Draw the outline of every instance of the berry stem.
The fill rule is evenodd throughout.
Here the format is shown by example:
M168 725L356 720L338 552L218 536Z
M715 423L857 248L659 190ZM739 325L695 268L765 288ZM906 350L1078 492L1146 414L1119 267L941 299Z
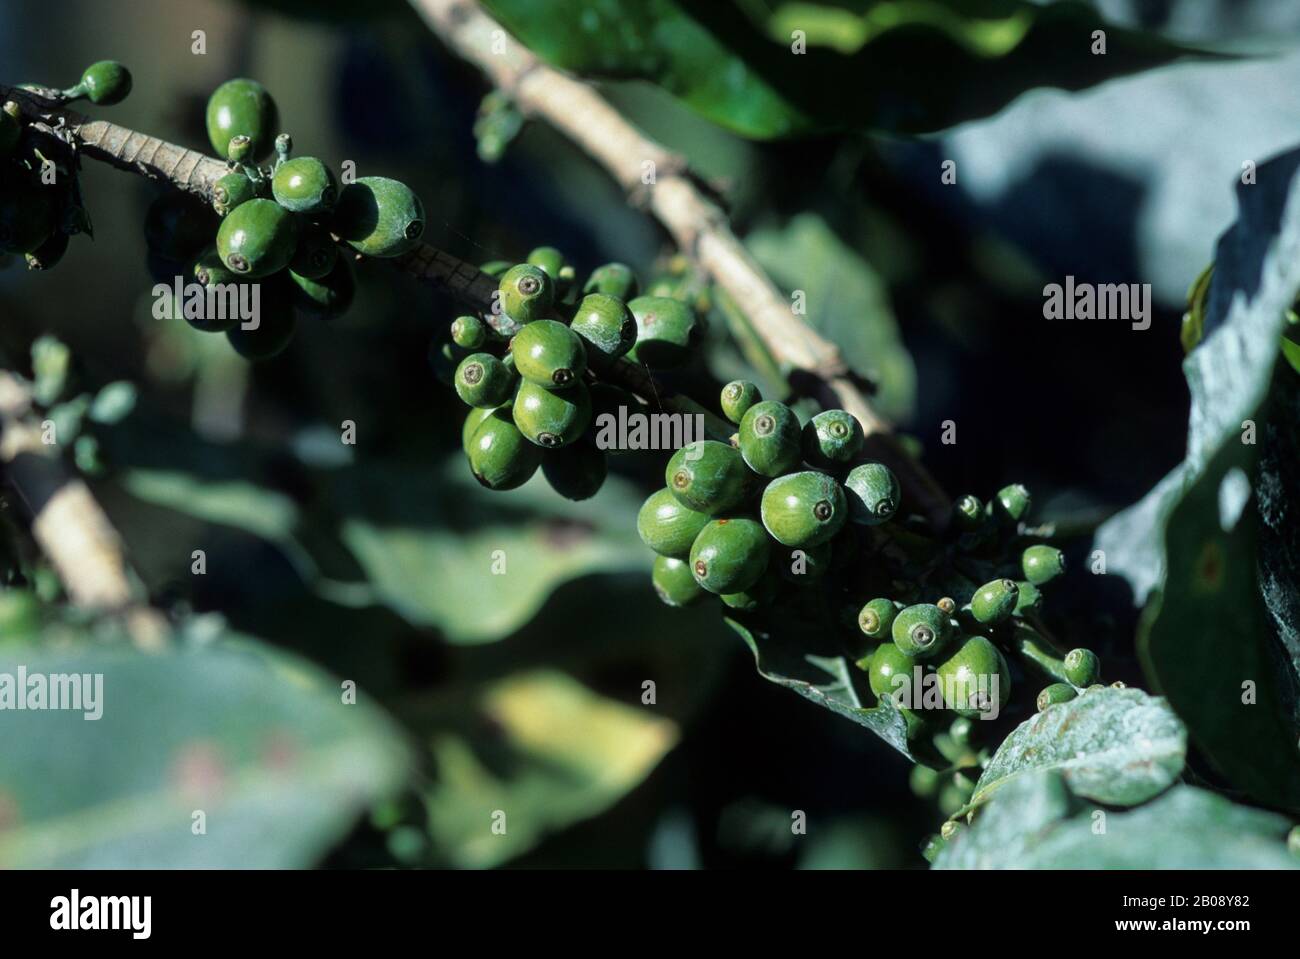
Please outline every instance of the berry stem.
M542 117L592 157L621 185L634 205L648 207L682 249L736 302L745 304L751 325L774 357L792 370L791 386L818 399L825 408L841 407L858 418L868 438L864 451L892 467L911 502L937 528L945 527L951 514L948 499L941 487L893 438L890 425L872 406L836 346L799 319L784 296L734 234L723 210L698 188L683 158L641 133L592 87L544 64L517 40L500 47L504 29L472 0L410 0L427 24L453 51L478 66L524 115ZM646 161L654 164L654 183L646 184L643 179Z

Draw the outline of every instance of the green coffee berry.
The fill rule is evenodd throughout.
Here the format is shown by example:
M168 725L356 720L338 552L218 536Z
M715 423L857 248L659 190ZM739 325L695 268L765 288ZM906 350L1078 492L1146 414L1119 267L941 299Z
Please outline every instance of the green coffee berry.
M338 247L327 230L315 224L308 223L300 228L298 242L288 268L304 279L321 279L329 275L338 261Z
M468 413L462 425L462 448L466 455L469 455L471 441L475 431L494 410L487 408L471 408Z
M735 424L740 424L747 411L756 404L762 402L762 397L758 387L752 382L745 380L736 380L727 384L721 391L720 404L723 413L729 421Z
M652 583L658 597L667 605L677 607L684 606L703 595L703 591L692 574L689 564L679 559L657 555L653 564Z
M866 525L877 525L892 519L900 504L900 486L892 470L880 463L866 463L855 467L849 472L844 485L852 522Z
M941 777L938 771L926 766L918 764L913 766L909 774L909 785L913 794L920 798L932 798L937 794L940 784Z
M689 556L690 567L697 583L707 591L718 594L728 594L743 591L754 585L767 567L770 549L770 544L761 524L749 517L735 517L711 520L700 532L693 543Z
M967 748L973 745L977 738L977 729L974 722L969 717L957 717L950 726L949 733L950 738L959 746Z
M873 639L883 640L891 635L891 627L899 611L898 605L888 598L875 598L864 604L857 616L857 624L862 633Z
M988 639L982 636L971 636L961 642L953 652L936 667L945 706L963 716L972 717L991 711L995 700L1000 708L1006 705L1010 695L1010 674L1004 658Z
M984 505L978 497L967 493L953 504L953 519L954 525L961 529L970 530L976 529L981 525L984 515Z
M1060 550L1050 546L1039 544L1028 547L1022 555L1022 569L1027 580L1036 586L1045 584L1054 579L1064 571L1064 555Z
M749 473L738 450L727 444L710 439L689 444L676 451L670 459L665 470L665 484L679 502L691 509L713 516L731 510L740 504L749 490Z
M587 295L579 302L569 327L601 355L612 358L624 355L635 344L637 329L635 319L622 301L614 297L598 293Z
M803 432L803 453L807 463L827 470L847 463L861 450L865 437L861 425L855 417L843 410L826 410L817 415L805 425Z
M1018 581L1017 586L1017 598L1013 614L1020 615L1037 610L1041 605L1042 594L1033 583L1026 581Z
M516 423L527 438L540 446L551 448L561 447L576 441L583 434L590 422L591 415L590 394L585 384L576 382L566 390L549 390L530 380L522 380L515 395L513 413Z
M760 511L764 526L776 540L786 546L805 547L814 546L827 541L842 527L847 518L848 509L843 491L834 478L820 472L804 471L779 477L769 482L762 495Z
M159 195L150 205L145 216L144 231L146 243L150 251L160 257L180 263L188 262L213 241L218 225L217 217L209 207L195 196L177 191L169 191Z
M1287 850L1294 856L1300 857L1300 825L1292 827L1287 836Z
M492 411L477 427L469 443L468 458L472 473L481 485L493 490L509 490L520 486L533 476L541 462L541 450L527 439L516 425L507 407L502 407Z
M216 246L219 254L227 267L245 279L255 279L268 276L285 268L293 257L298 239L298 221L286 210L271 200L257 198L241 204L222 220L217 235Z
M487 353L474 353L462 360L454 374L454 387L461 400L470 406L484 408L496 408L508 400L516 382L516 378L497 357Z
M261 84L253 80L240 78L228 81L217 88L209 98L206 109L206 123L210 141L218 156L225 157L231 138L240 135L250 137L250 157L257 162L270 154L278 122L278 112L272 98Z
M297 322L293 304L292 286L282 275L258 281L259 299L257 315L258 327L246 330L241 322L226 330L226 336L232 347L245 359L256 361L272 358L284 350L292 339Z
M737 434L737 441L743 458L750 469L762 476L777 477L797 467L800 461L800 428L797 416L788 406L776 400L754 403L741 417Z
M985 584L978 589L972 598L970 604L972 614L978 622L986 624L998 623L1010 617L1014 611L1019 597L1019 590L1016 582L1008 579L998 579Z
M526 325L511 339L510 350L516 369L525 380L547 389L565 389L576 383L586 369L586 354L582 338L562 323L547 319L540 319Z
M232 287L237 290L244 280L227 268L218 255L214 246L210 246L187 265L187 277L204 287ZM241 322L238 309L214 310L201 310L193 317L181 308L180 313L192 327L203 332L225 332ZM262 291L259 287L258 304L260 311Z
M1072 686L1065 683L1053 683L1040 691L1036 700L1036 708L1040 713L1053 705L1069 701L1077 697L1077 690Z
M109 60L104 60L95 63L85 69L78 84L63 93L69 100L88 99L95 105L114 105L125 99L132 89L132 77L130 71L120 62Z
M526 259L527 263L538 267L545 271L558 288L560 279L559 275L566 264L566 259L562 252L552 246L542 246L531 251Z
M225 217L235 208L256 197L256 187L244 172L231 172L218 179L212 190L212 207L218 216Z
M241 171L245 163L252 161L252 148L253 142L251 138L245 135L236 135L230 139L225 152L228 163Z
M831 543L827 542L818 545L792 548L780 546L774 550L773 563L781 578L787 582L801 586L818 582L830 570L832 551Z
M908 683L912 683L916 661L896 645L888 642L878 647L871 656L869 670L869 686L878 698L883 699L893 695L898 688L901 681L895 678L900 676Z
M498 282L499 307L505 315L519 323L529 323L544 318L553 307L555 292L551 279L543 270L530 264L519 264L506 271Z
M927 863L933 864L937 859L947 845L947 841L940 834L932 834L925 839L921 844L920 853Z
M282 206L295 213L316 214L331 210L339 196L335 176L322 161L313 157L298 157L284 162L277 167L272 178L271 186L274 199Z
M994 500L989 503L987 511L1005 525L1014 525L1024 518L1029 511L1031 504L1031 498L1027 489L1022 484L1013 484L1005 487L998 492Z
M637 323L637 341L628 355L637 362L643 363L652 370L667 369L680 365L687 359L702 334L694 311L687 305L673 298L641 296L626 303Z
M399 181L382 177L363 177L343 187L338 197L331 221L331 229L355 250L363 255L380 258L398 257L416 247L425 228L425 213L421 201L411 189Z
M493 260L483 263L480 267L481 271L497 279L504 275L509 270L513 264L509 261L503 260Z
M546 450L543 454L542 467L543 474L553 489L562 496L573 501L582 501L594 496L602 486L608 474L607 458L604 452L588 442L578 442L562 448Z
M1091 650L1084 648L1077 648L1068 652L1063 660L1066 676L1075 686L1086 687L1098 682L1101 670L1099 658Z
M583 288L583 294L599 293L615 297L625 302L637 297L639 286L637 279L631 268L621 263L613 262L602 265L593 271Z
M891 625L891 636L895 645L904 653L915 658L931 658L946 646L952 634L951 618L933 604L917 604L906 607L898 612Z
M456 318L451 325L450 332L453 342L465 349L477 350L488 340L488 330L486 325L478 316L468 315L463 315Z
M644 502L637 516L637 532L644 544L658 554L683 558L687 557L695 538L710 520L709 514L690 509L679 502L671 490L665 488L652 493Z
M351 306L355 293L355 270L349 257L338 257L327 275L318 279L305 278L290 268L288 275L294 286L295 302L299 309L311 314L324 317L340 316Z

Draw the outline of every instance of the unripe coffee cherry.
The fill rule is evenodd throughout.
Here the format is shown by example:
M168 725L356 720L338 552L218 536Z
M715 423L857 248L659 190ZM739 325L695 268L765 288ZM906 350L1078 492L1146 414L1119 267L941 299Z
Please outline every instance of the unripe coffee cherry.
M637 531L643 543L658 554L682 558L687 557L697 535L711 519L708 514L690 509L678 501L670 489L665 488L652 493L644 502L637 516Z
M710 592L718 594L741 592L754 585L767 568L770 544L761 524L749 517L733 517L711 520L700 532L692 546L689 557L690 567L697 583Z
M278 122L278 111L270 95L261 84L253 80L240 78L228 81L217 88L208 100L206 111L207 130L211 144L219 157L226 157L231 138L240 135L249 137L251 160L260 161L271 152Z
M588 499L598 493L608 474L607 456L589 442L577 442L562 448L543 451L542 472L553 490L569 500L580 501Z
M966 493L953 504L953 523L957 528L969 531L978 528L982 523L984 516L984 505L978 497Z
M114 105L125 99L132 89L132 77L130 71L120 62L109 60L104 60L95 63L85 69L78 84L63 93L69 100L86 99L97 105Z
M1069 701L1077 697L1077 690L1072 686L1065 683L1054 683L1041 690L1036 698L1036 708L1040 713L1053 705Z
M656 593L662 602L670 606L678 607L686 605L703 595L703 591L692 574L689 564L683 560L658 555L653 564L652 583Z
M1043 585L1054 579L1063 572L1065 563L1063 554L1060 550L1050 546L1039 544L1028 547L1022 554L1022 569L1027 580L1036 586Z
M564 324L554 320L540 319L525 325L512 339L510 347L516 370L527 381L549 390L562 390L573 386L586 370L587 360L582 338Z
M750 469L762 476L777 477L797 467L800 461L800 428L797 416L788 406L777 401L764 401L750 406L740 419L737 435L740 452Z
M462 348L474 350L479 349L488 339L487 325L475 315L464 315L456 318L451 325L450 330L452 341Z
M454 387L460 399L469 406L483 408L495 408L508 401L517 379L496 356L486 353L474 353L462 360L454 374Z
M1041 606L1041 593L1035 585L1027 581L1018 581L1017 586L1018 595L1013 615L1022 615L1027 612L1033 612Z
M634 272L626 265L615 261L602 265L593 271L583 288L585 294L598 293L616 297L626 303L636 297L639 291L639 284Z
M1008 579L1002 579L989 582L980 587L971 599L971 611L976 620L985 624L993 624L1001 622L1011 616L1015 609L1019 596L1019 590L1016 582Z
M1001 489L993 500L988 504L987 511L1004 525L1014 526L1028 514L1031 504L1031 498L1027 488L1020 484L1011 484Z
M803 429L803 452L805 460L811 465L824 469L829 469L846 464L860 451L865 438L861 425L855 417L843 410L828 410L814 416Z
M333 267L325 276L315 279L300 275L290 267L288 275L294 286L295 303L302 311L321 317L331 317L341 315L351 306L355 293L355 272L350 257L336 257Z
M597 293L587 295L579 302L569 328L602 356L611 358L624 356L636 342L637 328L635 319L623 301L611 296Z
M556 448L576 441L586 430L591 418L590 394L585 384L577 381L567 390L548 390L529 380L521 381L514 398L513 411L514 418L521 431L529 440L543 447Z
M763 492L760 511L764 526L777 541L787 546L807 548L828 541L845 523L848 510L843 491L833 477L814 471L805 471L779 477L771 481Z
M322 161L313 157L298 157L281 163L272 177L272 195L280 205L295 213L316 214L330 210L338 199L338 191L334 175Z
M873 639L884 640L890 637L892 625L900 608L894 601L886 598L877 598L869 601L862 607L857 617L858 626L862 633Z
M962 716L973 717L992 710L995 696L999 709L1009 701L1011 686L1009 670L1001 654L988 639L982 636L972 636L962 641L955 651L936 667L945 706Z
M212 194L212 207L218 216L225 217L235 208L256 197L256 188L248 176L241 172L231 172L223 176L214 184Z
M727 444L710 439L689 444L676 451L669 461L665 470L665 484L679 502L691 509L714 516L732 510L741 503L749 489L750 475L738 450Z
M752 382L745 380L736 380L727 384L721 391L720 404L723 413L729 421L735 424L740 424L746 412L753 406L763 400L758 387Z
M469 443L468 458L472 473L481 485L493 490L508 490L518 487L532 477L540 464L541 450L523 436L506 408L500 408L491 412L478 426Z
M909 684L912 680L916 660L901 650L897 645L887 642L878 647L871 656L869 667L869 686L879 699L883 699L894 694L897 688L895 677L903 677Z
M560 284L560 274L566 264L566 258L560 250L552 246L542 246L533 249L526 258L526 263L536 266L545 271L558 288Z
M637 341L628 356L653 370L668 369L682 364L689 356L699 339L701 331L694 312L688 305L672 298L641 296L627 303L637 322Z
M1099 659L1094 652L1085 648L1077 648L1068 652L1064 658L1064 665L1066 676L1075 686L1086 687L1098 682L1101 672Z
M554 286L549 276L539 267L529 264L519 264L507 270L500 279L498 286L499 304L505 315L519 323L529 323L542 319L548 315L554 303Z
M256 198L241 204L222 220L217 234L216 247L221 258L228 268L246 279L255 279L268 276L285 268L289 263L295 251L298 239L299 222L286 210L271 200Z
M900 489L898 481L891 469L880 463L866 463L855 467L849 473L844 484L852 522L867 525L877 525L892 519L896 513L900 502Z
M771 604L779 593L781 580L770 569L761 575L753 585L744 590L733 593L720 594L719 597L728 608L744 611L751 611Z
M355 250L366 256L385 258L397 257L416 247L424 231L425 213L421 201L409 187L399 181L382 177L364 177L344 186L338 197L331 220L331 229Z
M951 618L936 606L931 604L917 604L900 609L891 626L891 636L895 645L906 654L915 658L931 658L946 646L952 634Z

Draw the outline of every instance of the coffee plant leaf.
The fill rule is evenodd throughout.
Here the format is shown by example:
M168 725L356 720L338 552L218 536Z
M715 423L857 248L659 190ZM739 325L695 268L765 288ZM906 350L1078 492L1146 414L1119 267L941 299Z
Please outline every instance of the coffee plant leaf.
M894 420L906 420L913 412L916 390L916 371L910 355L904 347L884 284L865 260L840 240L821 217L811 214L800 214L778 229L761 229L747 236L747 245L765 270L794 298L797 291L805 322L839 346L849 367L875 382L874 406Z
M1022 0L987 0L975 16L955 0L926 4L925 16L905 18L886 29L866 23L860 44L849 53L811 42L801 54L783 20L749 19L746 4L684 0L652 0L636 5L567 0L541 5L525 0L487 0L485 6L521 41L552 65L592 78L647 80L660 86L703 115L740 135L756 139L784 138L834 130L863 129L913 133L931 131L994 112L1026 90L1040 85L1082 89L1112 77L1166 63L1185 50L1162 39L1107 26L1094 11L1077 4L1042 6ZM824 5L808 4L818 19L859 15ZM1106 55L1092 53L1093 30L1105 29ZM853 98L829 98L826 90L853 89ZM914 83L918 64L924 64L926 83ZM906 15L909 7L890 6Z
M1186 756L1187 730L1164 700L1133 689L1106 688L1089 691L1068 702L1054 705L1021 724L1003 741L978 780L970 805L978 806L1018 778L1042 769L1058 770L1074 794L1111 805L1129 806L1144 802L1170 786L1180 776Z
M934 863L934 869L1300 869L1300 861L1286 850L1286 835L1291 823L1283 816L1236 804L1217 794L1187 785L1177 785L1152 801L1131 810L1103 810L1073 794L1059 771L1040 770L1012 781L942 851Z
M875 706L867 706L872 697L865 681L866 675L844 656L815 650L822 644L822 633L815 628L802 629L794 622L783 620L775 626L728 617L727 624L739 634L754 655L756 667L760 675L872 731L909 759L914 759L908 744L906 720L887 697Z
M355 705L345 703L341 683L305 661L228 631L204 644L147 655L123 645L89 644L83 629L82 642L60 648L0 650L0 675L35 677L68 674L103 678L96 700L100 718L88 719L84 710L16 709L5 711L5 748L0 753L0 864L7 868L302 868L317 864L371 804L402 787L409 761L401 732L357 690Z
M1107 570L1125 577L1143 609L1137 645L1148 679L1186 722L1193 740L1236 787L1267 803L1300 810L1300 751L1297 747L1297 663L1295 582L1279 567L1262 583L1258 564L1269 551L1295 565L1294 531L1289 529L1281 485L1292 468L1283 464L1286 450L1295 448L1294 428L1280 425L1295 404L1292 371L1283 365L1274 387L1284 315L1300 288L1300 151L1291 151L1260 166L1257 184L1238 187L1240 218L1219 242L1201 342L1183 362L1192 397L1187 458L1144 499L1100 527L1094 544L1106 558Z
M634 707L600 695L566 673L542 667L476 685L462 684L449 688L444 696L423 701L408 718L428 747L432 782L423 792L434 859L442 864L465 868L488 868L518 857L555 831L603 812L644 780L679 739L679 725L654 710Z
M331 504L339 515L339 536L361 566L377 600L412 623L439 628L453 644L474 644L501 640L532 618L559 584L583 577L647 572L651 560L627 517L635 517L643 498L631 484L612 477L592 500L572 503L552 491L540 474L508 497L486 491L475 482L463 462L456 461L431 478L428 467L410 468L372 464L334 474L330 484Z

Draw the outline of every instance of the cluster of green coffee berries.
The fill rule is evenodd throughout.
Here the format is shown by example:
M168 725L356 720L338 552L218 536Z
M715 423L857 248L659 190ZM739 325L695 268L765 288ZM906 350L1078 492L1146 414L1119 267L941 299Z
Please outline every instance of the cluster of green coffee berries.
M600 266L581 284L563 255L553 247L539 247L518 265L495 260L482 269L499 280L493 314L458 316L451 325L449 342L433 344L431 359L436 371L471 409L463 427L463 446L473 475L484 486L498 491L519 487L541 469L551 485L564 496L578 501L594 495L607 477L607 455L619 452L617 447L600 448L594 427L604 412L615 417L644 408L640 399L616 385L598 381L593 368L625 356L654 370L682 364L698 344L702 327L695 308L674 295L639 295L640 283L630 267L616 262Z
M0 106L0 262L8 263L10 257L22 256L30 270L50 269L64 257L72 236L91 232L91 223L83 204L75 160L53 131L38 131L24 122L17 102L10 100ZM61 92L25 84L24 88L68 103L85 98L98 105L113 105L124 99L131 91L132 79L128 70L116 61L100 61L87 68L77 84Z
M206 288L236 289L249 283L259 286L259 316L255 328L247 328L235 311L185 310L180 314L198 330L225 333L236 350L249 359L263 359L279 353L292 339L298 312L321 317L337 316L349 308L355 292L354 256L385 258L400 256L418 245L426 220L421 201L403 182L381 177L364 177L342 184L322 159L292 155L292 138L279 130L278 110L268 91L253 79L233 79L216 88L206 104L206 126L212 146L227 161L228 171L213 185L210 204L174 190L161 194L149 209L145 230L155 278L178 276Z

